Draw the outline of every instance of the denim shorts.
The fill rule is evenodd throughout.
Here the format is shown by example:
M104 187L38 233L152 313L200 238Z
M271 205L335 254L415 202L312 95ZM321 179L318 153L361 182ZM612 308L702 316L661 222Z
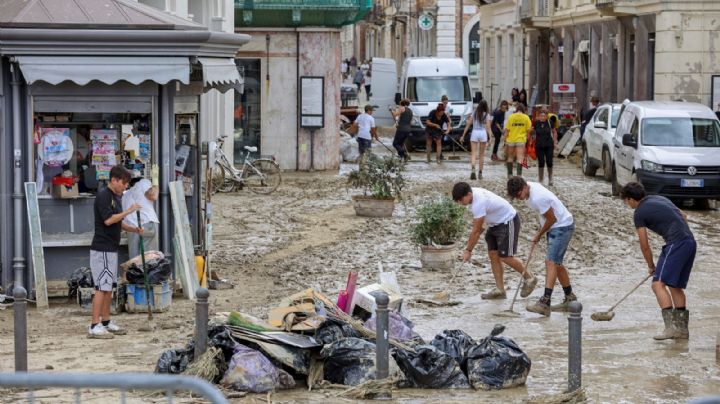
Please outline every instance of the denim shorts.
M547 250L546 259L553 262L558 265L562 265L565 254L576 226L572 223L571 225L557 228L551 228L547 233L547 239L548 245Z

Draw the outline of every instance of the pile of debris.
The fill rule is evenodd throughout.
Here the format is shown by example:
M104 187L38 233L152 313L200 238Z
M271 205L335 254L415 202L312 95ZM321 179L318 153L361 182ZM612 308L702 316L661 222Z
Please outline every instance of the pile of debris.
M218 314L211 322L207 352L200 358L193 358L194 345L192 340L185 348L165 351L157 363L156 372L195 375L228 388L258 393L291 388L303 382L311 389L345 386L357 386L339 394L356 398L373 397L375 388L393 387L502 389L524 384L532 362L513 340L499 335L505 326L496 325L489 336L478 341L459 330L444 330L427 344L413 329L413 324L401 314L401 304L396 301L389 317L390 366L388 379L376 382L375 321L374 310L358 310L353 317L318 291L307 289L284 299L277 307L269 310L267 322L240 312ZM353 302L363 302L356 297Z

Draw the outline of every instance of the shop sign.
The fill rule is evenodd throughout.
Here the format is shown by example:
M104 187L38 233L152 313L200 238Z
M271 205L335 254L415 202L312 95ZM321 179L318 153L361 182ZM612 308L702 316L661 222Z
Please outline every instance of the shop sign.
M419 16L418 21L418 25L420 29L426 31L432 29L434 25L434 20L430 15L426 14L423 14Z
M561 84L553 84L552 91L554 93L575 93L575 84L571 83L566 83L568 84L559 83Z

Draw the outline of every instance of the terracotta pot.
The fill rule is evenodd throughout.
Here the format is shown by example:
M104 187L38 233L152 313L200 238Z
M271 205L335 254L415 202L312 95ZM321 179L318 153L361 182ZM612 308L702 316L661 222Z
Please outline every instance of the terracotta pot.
M436 247L429 245L421 245L421 256L420 258L423 269L449 270L453 270L457 256L456 245L454 242L453 244Z
M394 199L377 199L369 196L357 195L352 197L354 204L356 215L366 217L392 217L394 209Z

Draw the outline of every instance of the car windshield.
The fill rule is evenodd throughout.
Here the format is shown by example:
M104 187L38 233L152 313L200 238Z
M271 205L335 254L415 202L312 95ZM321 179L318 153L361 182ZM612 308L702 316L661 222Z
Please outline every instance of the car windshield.
M616 128L618 123L619 118L621 109L621 106L616 106L612 108L611 125L612 128Z
M643 145L656 146L687 147L720 147L720 122L712 119L680 118L648 118L643 121L641 139Z
M469 83L467 77L461 76L456 76L452 77L412 77L408 78L408 98L413 102L439 102L442 95L447 95L450 101L469 101L471 100Z

